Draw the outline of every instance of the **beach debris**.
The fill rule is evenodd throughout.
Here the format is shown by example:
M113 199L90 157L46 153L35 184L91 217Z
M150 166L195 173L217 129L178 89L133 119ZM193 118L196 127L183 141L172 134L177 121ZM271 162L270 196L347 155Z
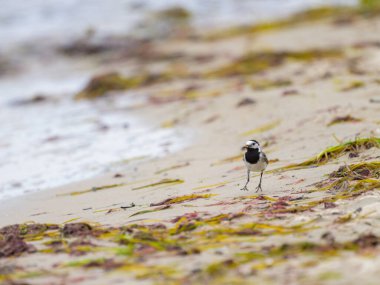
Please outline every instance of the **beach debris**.
M335 49L326 49L324 50L313 49L295 52L285 51L261 52L251 53L237 59L233 62L210 72L206 75L212 78L227 77L247 75L257 74L275 67L278 67L284 64L288 61L292 61L311 62L317 60L342 58L343 54L343 51Z
M171 170L182 168L190 165L190 162L186 162L184 163L178 164L165 168L161 169L156 171L155 174L159 174L170 171Z
M75 99L95 99L99 97L105 96L111 92L128 90L150 85L161 82L166 82L172 80L174 75L169 73L147 74L125 77L120 74L116 72L110 72L92 77L84 88L80 92L75 95Z
M361 120L361 119L353 117L351 115L347 115L345 116L341 116L335 117L335 118L331 120L331 122L327 124L327 126L331 126L336 124L350 122L360 122Z
M16 235L8 234L9 235L0 236L0 258L2 258L21 255L22 253L26 252L31 253L36 251L35 247L31 245L26 243L21 237Z
M349 91L361 88L365 86L364 82L360 81L354 81L350 83L348 83L350 84L345 87L343 87L340 91L346 92Z
M200 199L206 199L214 196L217 194L189 194L191 195L187 195L170 198L166 199L163 201L156 203L151 203L150 206L156 206L167 205L178 204L195 200Z
M377 247L379 245L380 241L379 237L378 237L372 233L368 233L370 234L365 234L361 235L356 239L353 242L353 244L357 245L358 247L362 249L373 248Z
M46 95L42 94L37 94L30 98L16 100L11 102L11 105L14 106L25 106L37 104L42 103L49 101L49 99Z
M191 12L182 7L178 6L174 6L176 7L172 7L162 10L157 13L160 17L167 18L175 20L187 20L191 18L192 17Z
M28 223L24 224L17 224L6 226L0 229L0 235L6 236L9 235L14 235L18 237L23 237L39 235L49 230L54 230L59 228L60 227L56 224L45 224L31 223Z
M250 85L253 90L260 91L275 88L286 87L292 84L292 81L283 79L270 80L262 79L263 80L258 80L249 82Z
M136 77L126 78L115 72L94 76L88 83L84 89L78 93L75 97L77 99L92 99L103 96L112 91L119 91L128 89L135 88L141 85L144 79L140 77Z
M254 35L270 31L279 30L317 21L329 19L335 20L338 19L345 19L346 22L356 16L362 14L361 10L354 7L340 6L332 6L328 6L318 7L298 12L284 19L254 24L255 25L247 25L235 27L212 33L207 36L207 39L212 40L216 40L239 36Z
M136 38L115 36L96 36L94 31L90 31L84 35L69 42L63 44L57 47L58 52L59 52L66 56L74 57L93 56L102 55L102 59L112 61L112 60L129 59L136 59L144 61L148 59L153 60L157 57L159 57L150 40L141 40Z
M324 164L333 159L335 159L345 154L356 153L362 150L370 149L374 147L376 148L380 148L380 138L374 137L368 138L358 138L352 141L345 142L335 146L326 149L314 157L310 159L300 163L292 164L277 169L271 170L271 172L282 171L286 171L296 169L300 169L310 167L315 167Z
M91 235L92 233L92 228L89 224L85 223L68 223L67 225L66 223L62 229L62 233L64 237L74 237Z
M17 256L25 252L32 253L36 251L36 248L32 245L27 243L26 240L30 241L37 240L47 232L50 231L58 230L58 225L54 224L43 224L32 223L28 224L16 224L7 226L0 229L0 258L4 257Z
M71 195L72 196L80 195L93 192L98 192L98 191L110 189L120 187L126 185L124 184L113 184L109 185L99 186L97 187L95 186L89 189L81 191L75 191L68 194L63 194L63 196Z
M172 206L169 205L164 205L157 207L153 209L139 211L134 213L128 217L138 216L136 215L139 215L149 213L160 211L168 209Z
M380 162L375 161L373 162L364 162L340 167L338 170L331 172L328 178L314 185L318 188L314 191L329 191L334 195L311 201L305 201L304 203L290 204L289 207L282 209L268 210L273 213L297 213L311 210L320 205L324 205L324 208L332 208L338 206L334 203L339 200L344 200L353 198L376 189L380 189ZM353 214L348 214L340 217L335 221L338 223L343 223L351 220Z
M370 99L370 103L380 103L380 97L375 97Z
M206 189L206 190L210 189L219 188L224 186L229 183L231 183L231 181L224 181L222 182L221 182L213 184L199 186L192 189L193 190L201 190Z
M108 271L116 269L122 266L123 266L124 263L122 262L117 262L112 259L99 259L97 260L92 260L85 264L84 265L85 268L101 268L106 271Z
M342 166L336 171L330 173L329 177L332 178L348 178L354 180L360 180L370 178L380 179L380 162L378 161L373 161L371 162L365 162L348 165Z
M297 95L299 94L298 90L294 89L287 89L289 90L284 90L282 94L282 96L288 96Z
M142 186L131 189L134 190L139 190L148 188L153 187L164 185L170 186L184 183L184 180L178 179L163 179L159 181L158 182Z
M211 116L203 121L204 124L208 124L212 123L220 118L220 115L215 115Z
M179 6L174 6L159 11L154 13L151 19L149 19L145 22L144 27L146 31L151 37L155 38L160 37L161 39L164 38L180 37L181 38L189 36L191 32L191 22L192 16L191 12L187 9L183 7Z
M353 218L352 214L350 213L340 216L334 220L334 223L343 224L348 222L352 220Z
M180 122L179 119L175 118L176 119L171 119L167 121L162 122L161 125L162 128L172 128Z
M135 207L136 206L133 202L128 206L120 206L121 209L127 209Z
M252 105L256 103L256 100L255 100L251 98L245 98L243 99L237 103L236 107L244 107L242 106Z
M331 202L325 202L324 204L324 208L327 209L338 207L337 206L335 203Z

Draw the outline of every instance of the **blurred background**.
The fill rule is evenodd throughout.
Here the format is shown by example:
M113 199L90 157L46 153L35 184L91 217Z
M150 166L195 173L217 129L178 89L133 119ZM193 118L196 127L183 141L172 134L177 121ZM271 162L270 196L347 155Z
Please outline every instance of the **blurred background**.
M183 39L196 41L213 31L279 19L304 10L329 5L344 5L350 7L358 5L358 1L350 0L264 0L195 0L191 1L169 0L115 0L111 1L89 0L48 1L44 0L0 0L0 182L0 199L61 185L110 171L115 171L127 161L165 155L179 150L191 142L191 131L173 128L161 128L153 118L147 119L138 107L150 101L146 91L130 89L131 96L109 96L100 100L78 100L87 96L88 91L103 92L96 88L96 76L107 74L106 81L114 83L120 79L115 71L128 75L151 74L143 82L160 82L163 73L152 73L152 69L160 70L160 63L164 61L177 66L181 59L181 54L162 53L155 48L156 43L163 44L168 40ZM123 84L140 85L141 76L124 82ZM147 141L156 141L148 148L141 149L141 145ZM208 58L196 58L200 63ZM361 1L368 4L374 1ZM176 72L181 72L181 68L177 68Z

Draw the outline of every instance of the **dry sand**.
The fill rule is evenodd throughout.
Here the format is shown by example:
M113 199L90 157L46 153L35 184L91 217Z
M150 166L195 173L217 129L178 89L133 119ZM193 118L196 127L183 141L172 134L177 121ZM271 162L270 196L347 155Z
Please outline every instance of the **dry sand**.
M20 257L0 258L0 282L18 282L10 284L97 284L315 284L377 284L380 273L380 260L377 245L380 234L380 195L376 189L357 196L339 199L332 204L317 203L307 210L276 212L334 196L341 191L309 191L318 188L312 184L326 179L327 175L342 165L379 160L379 148L361 149L356 157L341 156L317 167L275 173L270 170L309 159L328 147L359 137L380 137L380 103L371 103L371 99L379 100L380 51L379 46L380 19L363 19L337 26L328 21L324 21L251 36L242 36L214 41L201 41L176 40L160 44L159 49L169 53L181 52L188 56L174 67L195 70L208 70L225 64L250 51L301 51L311 49L338 49L344 51L344 57L307 61L291 61L244 80L240 77L206 79L202 78L184 79L142 88L139 94L148 94L164 100L183 93L185 87L199 85L194 99L180 99L158 104L147 103L131 111L137 114L147 114L145 119L157 123L158 127L180 128L188 134L189 145L179 152L155 159L137 158L127 163L117 179L114 173L65 186L8 200L1 205L0 226L21 223L52 223L60 225L83 222L91 224L96 228L127 227L133 224L146 225L164 224L168 230L199 222L198 228L174 232L171 236L174 240L183 242L186 253L156 246L158 229L120 230L119 235L128 236L129 242L117 242L116 235L97 237L85 236L64 239L65 246L55 253L47 243L51 238L59 239L59 235L26 241L36 247L37 252L30 253L24 252ZM252 177L248 193L240 190L246 179L240 148L247 139L258 139L271 162L263 179L263 192L261 197L254 192L258 179L256 175ZM141 211L159 209L150 205L167 199L192 194L213 194L195 200L176 203L159 211L136 214ZM258 90L250 88L250 81L259 82L268 79L280 79L293 81L290 86ZM327 126L334 118L347 115L358 118L360 122L345 122ZM202 63L186 60L191 55L215 56L215 60ZM70 249L75 238L82 242L82 255ZM76 192L119 183L117 187L71 195ZM129 248L127 244L134 244L134 253L116 254L115 248ZM229 215L214 223L203 221L221 214ZM116 265L107 267L104 262L93 261L100 258L111 259ZM137 231L153 234L155 238L139 238ZM348 71L353 58L359 72ZM254 103L237 107L246 98L253 99ZM85 261L75 266L67 266L71 261ZM155 141L147 141L141 148L148 148ZM175 182L148 186L169 179ZM172 220L183 215L187 216L178 222ZM368 241L370 232L375 237L372 243ZM231 234L232 230L240 227L240 233ZM134 207L121 209L134 203ZM362 43L360 48L353 46Z

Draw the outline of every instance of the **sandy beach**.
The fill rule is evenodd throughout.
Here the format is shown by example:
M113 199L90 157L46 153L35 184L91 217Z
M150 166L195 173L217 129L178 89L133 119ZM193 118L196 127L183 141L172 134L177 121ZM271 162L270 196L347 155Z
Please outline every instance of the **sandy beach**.
M151 127L151 132L175 134L157 142L155 137L135 144L141 153L110 166L105 174L55 188L4 199L0 205L0 284L310 284L377 284L380 273L380 100L380 17L375 13L348 12L341 8L337 11L309 13L305 20L300 17L235 30L225 29L205 33L195 32L155 42L149 48L154 51L152 57L120 59L100 67L86 87L70 95L76 104L104 104L114 109L124 97L133 102L126 108L115 109L118 113L138 117ZM269 159L269 165L263 177L263 193L254 193L259 180L258 174L252 175L248 192L239 190L245 185L246 175L241 148L249 138L258 140ZM144 151L158 146L160 156L144 156Z

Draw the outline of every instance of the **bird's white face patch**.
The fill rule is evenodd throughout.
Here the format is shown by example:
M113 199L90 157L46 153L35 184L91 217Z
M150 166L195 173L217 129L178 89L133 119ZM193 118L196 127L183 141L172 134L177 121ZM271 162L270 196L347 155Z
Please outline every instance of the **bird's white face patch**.
M246 146L249 148L256 149L260 150L260 145L255 141L250 141L252 140L246 142Z

